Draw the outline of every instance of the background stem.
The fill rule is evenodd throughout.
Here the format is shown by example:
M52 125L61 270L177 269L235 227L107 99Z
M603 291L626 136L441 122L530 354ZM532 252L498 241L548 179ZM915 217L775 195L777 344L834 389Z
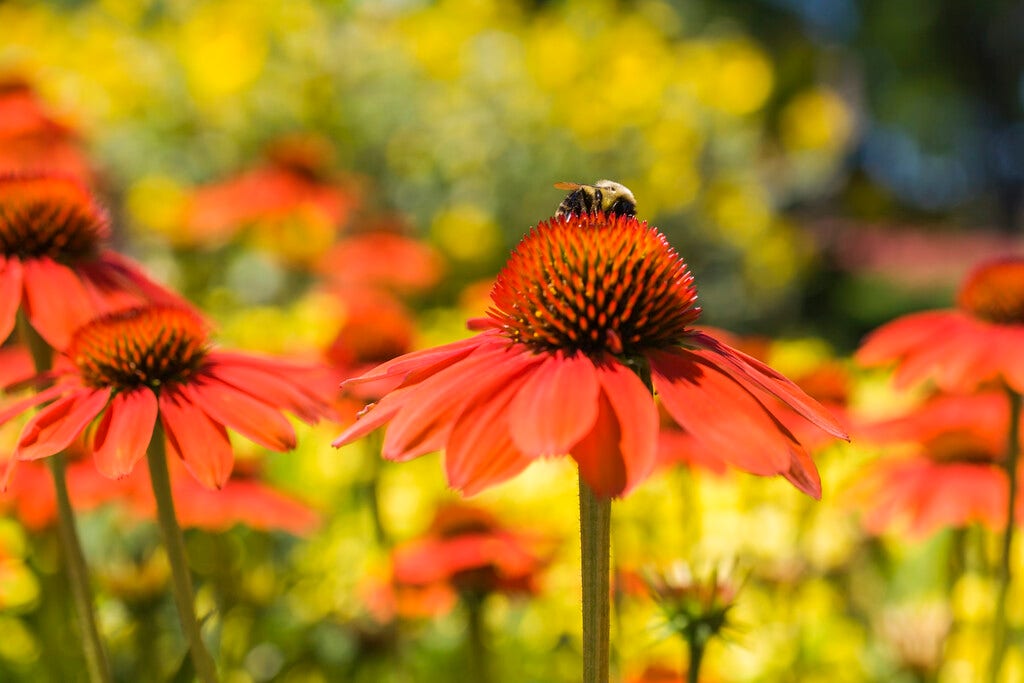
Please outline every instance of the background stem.
M107 683L112 680L108 657L99 634L94 608L94 601L87 568L66 483L66 459L63 452L54 455L47 459L54 484L57 513L58 535L73 601L81 627L83 646L89 680L95 683ZM23 313L19 311L17 318L18 336L31 354L37 375L49 371L52 365L53 351L46 341L41 338L28 322Z
M1006 459L1004 464L1008 479L1008 489L1006 526L1002 540L1000 562L998 569L998 589L993 626L993 647L989 670L989 682L997 683L1007 644L1006 602L1011 581L1011 555L1016 519L1016 501L1018 493L1017 472L1020 449L1019 438L1019 428L1022 406L1022 395L1013 389L1007 388L1007 393L1010 404L1010 421L1008 429L1007 450Z
M695 636L688 640L689 659L687 665L687 679L688 683L699 683L699 673L704 652L705 643Z
M190 654L198 678L204 683L216 683L218 679L215 664L202 639L201 629L195 613L193 588L185 550L182 532L176 518L165 452L163 428L157 420L147 454L151 482L157 507L158 519L172 573L173 594L182 627L189 645Z
M583 683L607 683L609 679L610 609L610 585L609 581L611 500L597 497L580 476L579 483L581 555L583 595L582 605L583 621Z
M85 658L90 681L106 683L112 680L108 659L100 637L93 607L93 598L86 564L77 531L66 484L65 471L65 454L59 453L47 459L54 483L58 516L58 532L72 596L81 626Z

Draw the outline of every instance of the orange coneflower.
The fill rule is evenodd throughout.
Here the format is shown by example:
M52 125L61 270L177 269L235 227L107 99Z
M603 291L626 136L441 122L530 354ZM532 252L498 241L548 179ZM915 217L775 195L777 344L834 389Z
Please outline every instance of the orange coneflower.
M77 136L74 130L54 119L47 111L30 85L22 80L16 78L8 80L0 80L0 174L33 174L59 172L86 181L90 179L91 173L89 161L79 146Z
M513 476L539 457L568 454L578 463L581 477L599 497L622 496L648 476L654 466L659 423L651 387L673 420L727 462L758 475L782 474L808 495L820 497L820 482L815 466L792 432L781 426L779 414L792 411L833 435L846 436L830 414L791 382L762 363L693 328L700 312L692 277L682 259L657 229L632 217L612 217L599 213L541 222L523 239L496 280L488 317L470 324L481 333L469 339L399 357L352 381L363 384L384 397L334 442L340 447L389 422L383 449L384 458L402 461L445 447L447 476L451 485L471 494Z
M259 465L243 460L244 467L236 466L228 479L219 490L212 490L188 474L171 459L171 485L178 521L183 527L204 529L219 533L239 524L261 531L282 531L297 535L308 534L318 525L319 515L309 506L262 481L259 476ZM135 492L134 502L136 510L142 514L155 516L156 504L150 488L140 483ZM139 472L140 482L145 480L144 473Z
M461 504L447 504L440 507L431 526L423 536L409 541L395 548L392 555L394 580L397 584L411 586L446 585L460 593L480 596L495 592L525 594L534 593L537 574L550 562L549 554L540 547L548 543L536 534L522 533L506 527L485 510Z
M983 263L972 272L961 287L957 297L957 309L921 312L904 316L881 327L869 335L856 355L858 361L869 366L893 362L897 364L895 379L898 385L905 386L931 378L943 391L968 392L993 380L1001 379L1018 393L1024 391L1024 356L1019 352L1024 345L1024 257L1016 256Z
M66 177L38 176L34 177L0 177L0 340L6 339L13 331L18 310L22 309L30 323L51 346L58 349L66 346L74 330L98 314L128 305L153 300L169 303L180 301L177 297L149 280L133 262L101 246L110 231L106 215L79 182Z
M327 404L302 381L306 370L277 360L211 349L205 325L192 310L170 306L153 305L126 309L97 318L77 331L52 373L54 385L0 410L0 424L34 406L53 401L32 417L22 431L12 460L32 460L59 453L98 419L87 447L101 473L114 478L126 476L146 451L159 416L169 449L200 482L210 487L222 487L231 473L234 457L227 433L228 427L270 450L285 451L295 446L295 432L282 411L287 410L311 424L327 413Z
M904 455L889 457L873 463L851 490L851 501L864 510L863 523L869 532L878 533L897 525L904 525L912 535L923 536L946 527L962 527L977 521L997 530L1006 525L1008 485L1007 475L1002 465L1005 458L1005 433L1010 411L1004 397L996 392L971 396L953 395L935 397L908 415L867 425L856 435L866 441L882 444L906 444L911 449ZM1018 518L1022 511L1018 500Z

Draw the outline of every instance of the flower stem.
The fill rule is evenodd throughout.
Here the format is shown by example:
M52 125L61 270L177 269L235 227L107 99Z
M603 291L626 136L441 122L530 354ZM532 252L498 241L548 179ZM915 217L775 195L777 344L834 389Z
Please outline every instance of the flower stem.
M583 683L607 683L609 679L610 625L610 587L609 580L611 499L597 497L581 477L579 481L581 555L583 597L582 604L583 626Z
M1018 490L1017 473L1020 450L1019 437L1019 426L1022 409L1022 395L1014 390L1007 387L1007 393L1010 404L1010 418L1005 465L1008 482L1007 513L1006 526L1002 540L1000 562L998 570L998 589L993 628L993 648L989 671L989 682L996 683L1001 669L1007 642L1006 604L1011 578L1011 552L1014 534Z
M471 595L463 597L467 612L467 641L469 653L469 668L472 681L480 683L488 683L491 679L488 664L488 651L484 620L484 595Z
M706 642L695 636L688 639L689 656L687 672L687 679L688 683L699 683L699 674Z
M72 597L82 630L83 646L89 680L95 683L107 683L112 680L108 658L100 636L94 609L94 602L87 568L66 483L66 462L64 453L58 453L47 459L54 483L57 517L58 533ZM49 371L52 365L52 349L29 324L23 313L19 311L17 318L18 336L31 353L36 372L40 374Z
M172 573L173 595L182 627L189 645L190 654L197 676L202 683L216 683L218 679L215 664L202 639L201 630L194 607L194 594L186 556L182 531L177 522L166 459L163 430L158 420L154 428L153 436L147 452L147 456L151 482L157 507L158 519Z
M65 470L65 457L62 452L47 458L54 483L58 516L58 532L73 600L81 623L85 658L90 681L106 683L112 680L107 656L100 637L93 607L93 597L89 583L87 567L77 531L66 483Z

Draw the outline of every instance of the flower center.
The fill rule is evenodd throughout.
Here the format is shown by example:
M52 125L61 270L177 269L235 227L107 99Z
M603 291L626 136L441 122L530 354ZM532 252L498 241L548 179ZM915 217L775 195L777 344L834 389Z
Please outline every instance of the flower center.
M629 355L640 350L678 345L700 313L692 277L683 261L657 229L632 217L594 213L553 219L539 224L521 241L498 276L491 295L495 306L487 313L502 324L506 335L515 342L526 344L538 352L559 350L598 354L606 351L618 355Z
M90 258L97 252L100 241L108 235L109 227L105 213L97 206L85 188L72 179L60 177L0 178L0 255L25 260L47 256L65 265Z
M160 306L147 306L121 311L101 317L85 325L76 332L69 349L69 354L89 387L129 390L144 386L156 389L166 384L186 381L201 364L208 349L206 329L201 320L193 313L184 309Z
M960 308L983 320L999 324L1024 324L1024 258L1016 257L987 263L980 266L969 275L959 292L957 302Z
M933 461L941 463L960 463L989 464L997 462L1001 459L1001 454L993 449L993 445L969 430L953 430L936 435L928 440L925 445L929 456Z

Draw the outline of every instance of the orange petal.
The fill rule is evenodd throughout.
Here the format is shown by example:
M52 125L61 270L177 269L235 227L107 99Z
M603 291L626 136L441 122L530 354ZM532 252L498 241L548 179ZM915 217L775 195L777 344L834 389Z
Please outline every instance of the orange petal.
M770 411L756 396L726 373L695 353L680 350L675 352L650 352L652 378L663 404L673 419L725 460L739 468L758 475L784 474L802 490L815 496L814 482L817 478L806 470L809 460L792 435L772 415Z
M730 375L736 381L749 389L754 388L769 393L785 403L800 415L821 429L835 436L846 439L848 435L835 417L830 412L791 381L767 365L756 359L722 343L705 333L694 336L698 343L706 345L706 349L697 349L692 352L707 359L711 364Z
M17 312L21 304L23 285L21 262L16 258L5 259L0 256L0 342L4 342L11 334L15 325Z
M901 317L878 328L868 335L855 355L855 360L862 365L870 366L883 364L897 360L908 351L926 344L937 336L941 335L952 319L959 318L962 314L952 311L930 311Z
M15 456L22 460L37 459L55 454L67 447L106 406L111 393L111 389L89 390L84 388L54 402L37 413L26 425L19 440Z
M460 413L468 406L480 401L486 401L495 389L535 362L527 353L514 354L499 346L491 345L483 348L416 385L409 399L391 422L385 436L383 456L391 460L407 460L440 448L444 445Z
M293 380L276 372L269 371L259 365L236 362L234 357L214 352L208 358L208 372L217 379L280 409L288 410L308 424L316 424L320 417L328 413L329 409L326 401L317 397ZM278 372L286 372L288 368L284 367Z
M445 455L445 465L448 482L453 488L461 490L464 495L471 496L514 476L527 467L533 461L517 448L512 439L506 419L508 407L526 378L522 377L510 382L486 401L481 401L469 407L458 420L449 438Z
M293 449L296 444L296 436L290 422L275 408L210 376L202 376L178 387L186 399L200 408L212 419L238 432L258 444L275 451L285 451Z
M649 476L657 461L657 439L659 428L658 413L651 392L633 371L616 362L598 365L598 375L603 391L609 399L617 418L621 435L620 446L626 469L626 485L620 495L625 495Z
M112 400L97 426L94 438L94 457L97 469L107 477L118 479L128 475L145 453L151 438L158 411L157 398L149 387L118 393Z
M79 278L72 270L46 257L24 261L24 285L27 315L31 324L48 343L56 349L62 350L67 346L73 332L95 314L96 308Z
M606 498L618 496L624 491L627 485L627 470L624 457L620 445L622 434L614 409L606 393L602 390L597 398L598 414L592 431L573 447L571 455L578 464L581 477L597 496Z
M166 435L170 453L178 457L192 475L204 485L210 488L221 488L229 478L234 462L233 451L225 428L196 406L176 388L164 388L159 396L159 412Z
M597 418L598 374L592 360L580 353L568 357L559 352L548 356L542 364L531 370L529 380L524 383L510 405L508 415L508 428L517 447L524 453L536 456L567 454L577 442L592 429Z

